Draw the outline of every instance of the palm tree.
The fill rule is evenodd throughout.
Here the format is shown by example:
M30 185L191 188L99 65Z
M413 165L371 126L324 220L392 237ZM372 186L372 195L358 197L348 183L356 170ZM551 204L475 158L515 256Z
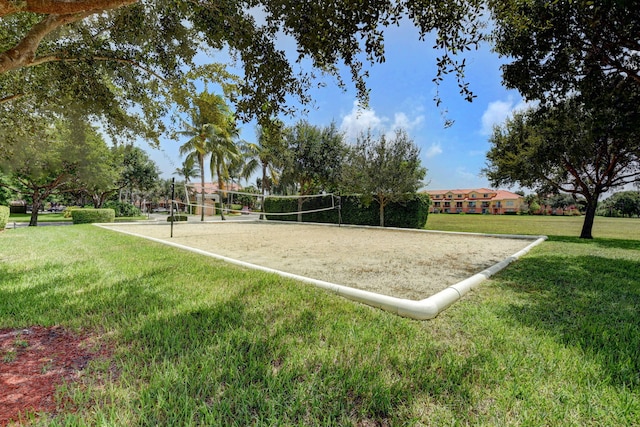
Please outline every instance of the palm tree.
M200 169L195 163L194 159L191 157L187 157L182 163L181 167L176 168L173 174L184 178L185 183L189 183L191 179L200 176Z
M194 101L195 107L191 112L191 124L184 123L185 129L177 134L191 138L179 148L180 155L186 155L188 161L196 161L200 171L201 185L201 201L203 206L205 201L205 170L204 163L206 156L210 153L207 144L207 139L219 129L219 124L225 123L227 115L228 109L224 100L221 96L202 92ZM204 221L204 208L201 208L201 221Z
M246 153L247 160L242 175L246 180L259 168L261 168L262 174L260 189L261 187L263 205L267 189L270 189L270 183L277 183L279 178L279 169L282 164L284 148L283 143L284 124L279 120L269 120L266 124L257 128L258 144L247 144L246 149Z
M280 120L274 119L270 119L263 125L257 128L258 144L246 144L245 149L245 158L246 162L242 174L243 178L248 179L260 167L262 171L262 178L257 178L260 182L259 186L262 193L262 205L264 208L264 200L267 190L271 188L270 183L277 183L279 178L279 168L282 166L284 149L283 143L284 125Z
M211 155L210 162L210 167L213 181L214 175L214 170L217 178L218 190L221 191L225 189L225 182L229 177L229 166L240 158L240 151L236 142L239 136L239 131L235 123L235 119L230 112L222 126L217 126L213 132L211 132L207 140L207 147L208 151ZM221 199L221 216L224 221L225 218Z
M184 187L185 192L184 194L186 205L186 212L192 213L191 206L188 199L189 197L186 186L190 182L191 178L194 178L200 176L200 171L199 167L195 163L194 157L187 157L183 162L181 167L175 169L174 174L184 178L185 188Z

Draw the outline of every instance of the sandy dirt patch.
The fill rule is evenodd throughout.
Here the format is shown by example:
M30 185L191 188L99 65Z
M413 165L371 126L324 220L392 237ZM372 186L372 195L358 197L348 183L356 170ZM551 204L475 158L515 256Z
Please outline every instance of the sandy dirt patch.
M254 264L329 282L401 298L421 300L473 275L514 254L531 243L534 239L529 240L468 235L444 234L416 231L343 227L273 222L227 222L175 223L174 237L170 239L170 226L166 224L116 224L109 228L164 240Z

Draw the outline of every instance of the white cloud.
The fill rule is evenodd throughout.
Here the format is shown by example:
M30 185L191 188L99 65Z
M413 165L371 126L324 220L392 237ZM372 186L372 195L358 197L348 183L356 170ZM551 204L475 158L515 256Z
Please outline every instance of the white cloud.
M424 116L418 113L412 118L404 112L396 112L392 122L388 117L380 116L372 109L364 109L360 107L359 103L355 100L352 110L348 114L343 116L340 128L345 134L347 141L354 141L361 132L366 131L370 129L374 132L384 132L389 135L397 129L402 128L409 132L418 127L424 122Z
M400 112L396 114L395 112L393 125L390 128L394 130L397 129L402 128L408 131L412 129L417 127L422 124L424 120L424 116L420 115L416 116L413 120L410 120L408 116L404 112Z
M435 143L430 145L427 149L425 153L426 158L432 158L442 153L443 151L440 143Z
M490 103L481 118L482 123L481 134L484 135L491 135L494 126L501 124L508 118L512 116L515 111L521 111L531 106L531 103L521 101L514 105L514 100L510 99L506 101L495 101Z

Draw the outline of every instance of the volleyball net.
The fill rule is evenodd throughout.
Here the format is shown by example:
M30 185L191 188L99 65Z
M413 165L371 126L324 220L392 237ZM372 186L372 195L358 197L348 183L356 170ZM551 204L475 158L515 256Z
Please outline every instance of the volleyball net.
M186 201L178 201L178 205L184 211L191 214L208 216L227 215L258 215L260 219L288 219L287 217L304 218L309 215L338 209L340 205L340 197L332 193L320 194L284 196L266 195L255 193L231 190L227 189L219 190L213 186L205 187L203 192L200 184L185 184Z

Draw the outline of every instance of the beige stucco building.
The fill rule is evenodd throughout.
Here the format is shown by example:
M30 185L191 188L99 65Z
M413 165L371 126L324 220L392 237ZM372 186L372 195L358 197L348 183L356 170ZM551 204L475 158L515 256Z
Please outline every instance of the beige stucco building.
M431 197L432 201L430 209L430 213L452 213L505 214L518 213L525 202L523 197L518 194L503 190L495 190L484 188L477 189L428 190L424 192Z

